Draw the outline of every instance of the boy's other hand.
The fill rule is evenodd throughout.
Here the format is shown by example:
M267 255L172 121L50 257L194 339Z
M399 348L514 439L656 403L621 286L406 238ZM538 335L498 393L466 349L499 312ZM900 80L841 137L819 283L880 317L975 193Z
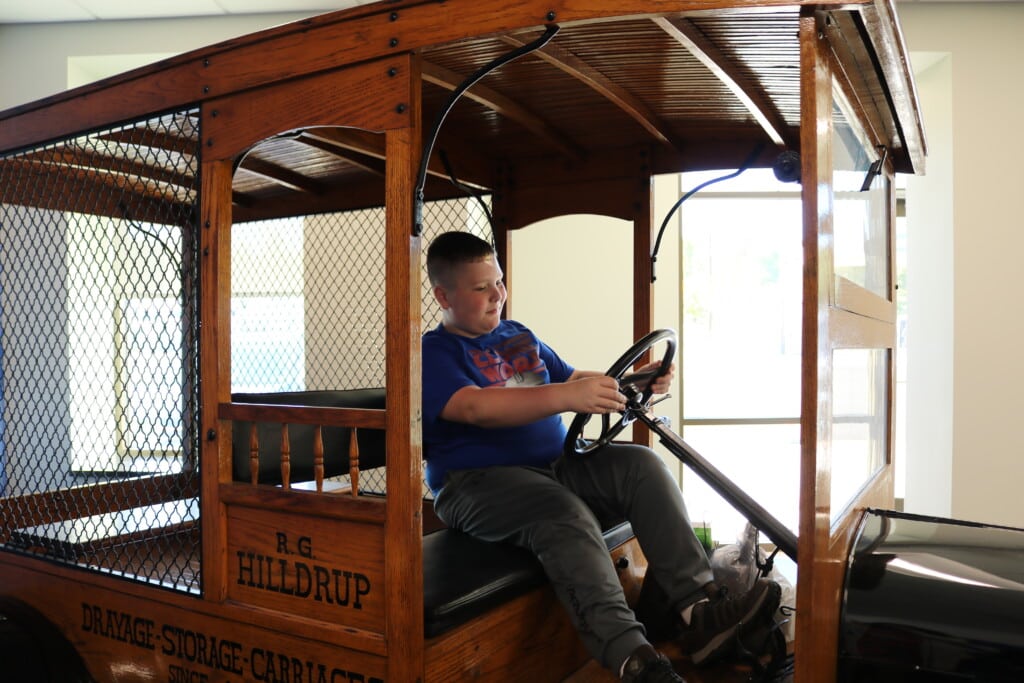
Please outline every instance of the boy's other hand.
M675 372L675 364L671 363L665 373L661 376L655 379L651 387L651 393L658 395L665 394L669 392ZM661 361L655 361L645 366L641 370L657 371L661 365Z
M645 365L633 373L621 377L619 381L621 387L631 383L638 391L645 391L650 384L651 395L657 395L669 393L674 375L675 365L671 363L663 375L654 378L654 375L661 369L661 362L657 361Z

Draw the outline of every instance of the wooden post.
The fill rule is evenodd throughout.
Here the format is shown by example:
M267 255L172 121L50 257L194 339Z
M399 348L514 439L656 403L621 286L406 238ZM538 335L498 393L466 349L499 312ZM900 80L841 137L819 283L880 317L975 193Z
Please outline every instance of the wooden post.
M653 312L654 308L652 275L653 267L651 259L655 229L653 180L651 173L647 150L642 150L641 158L637 160L635 211L633 219L633 298L634 302L633 341L638 340L651 331L653 323ZM633 426L633 442L648 445L652 444L650 431L638 421ZM637 362L642 365L650 360L652 354L648 353Z
M409 78L408 127L388 131L386 138L387 169L386 174L386 326L387 428L386 432L388 496L384 555L385 591L387 602L385 634L388 653L387 680L413 683L422 680L424 667L422 540L422 446L420 427L421 413L421 303L420 288L421 238L412 234L414 223L414 188L421 154L420 105L420 73L418 60L410 57L407 62Z
M832 134L832 75L827 56L827 44L820 31L816 12L805 9L800 18L801 73L801 146L804 246L800 487L796 643L796 680L832 683L836 675L839 594L842 569L830 555L831 427L831 341L829 335L830 291L832 276L832 219L833 215L831 138Z
M228 325L215 325L211 321L230 320L230 235L233 167L230 159L202 163L202 190L200 198L201 287L200 320L205 322L200 331L201 423L202 526L203 566L202 578L204 594L209 600L218 601L226 598L226 512L218 497L218 484L231 480L231 422L219 422L217 415L218 405L230 400L230 333Z

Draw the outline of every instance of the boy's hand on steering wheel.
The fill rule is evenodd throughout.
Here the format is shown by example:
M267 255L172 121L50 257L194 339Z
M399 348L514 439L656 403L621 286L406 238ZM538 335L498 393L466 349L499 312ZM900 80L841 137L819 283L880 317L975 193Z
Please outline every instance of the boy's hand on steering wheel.
M602 375L582 378L563 384L568 394L567 398L568 402L567 409L577 413L596 414L604 414L625 409L626 403L626 398L619 390L617 381L611 377Z
M647 389L652 377L659 369L661 365L661 361L656 361L643 366L634 373L624 376L620 380L620 385L631 383L640 391ZM664 374L655 378L650 386L651 394L665 394L669 391L675 370L675 366L673 362Z

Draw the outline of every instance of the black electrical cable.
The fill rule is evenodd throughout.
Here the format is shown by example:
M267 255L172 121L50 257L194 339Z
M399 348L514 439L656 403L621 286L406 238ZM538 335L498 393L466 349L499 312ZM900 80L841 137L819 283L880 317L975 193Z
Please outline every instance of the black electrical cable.
M476 199L485 214L493 235L494 227L493 217L489 207L482 197L481 193L476 189L459 181L454 172L454 171L444 150L439 150L438 155L453 185L464 192Z
M424 199L424 191L429 161L441 127L449 112L464 92L486 75L507 63L543 47L556 35L560 27L553 24L548 26L543 34L535 40L493 60L468 77L454 90L440 110L426 139L421 160L415 188L414 236L420 236L422 232L422 219Z
M656 281L655 266L662 238L669 221L684 201L706 187L716 183L736 177L748 169L758 157L765 146L765 142L760 142L737 170L729 174L714 178L699 184L679 198L667 213L659 229L651 257L651 268L652 282Z

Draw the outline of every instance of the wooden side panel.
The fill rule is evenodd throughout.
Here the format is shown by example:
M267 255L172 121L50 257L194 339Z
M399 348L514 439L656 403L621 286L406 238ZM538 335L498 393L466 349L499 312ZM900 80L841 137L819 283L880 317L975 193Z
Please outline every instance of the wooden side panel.
M228 598L238 602L378 633L383 632L386 599L383 575L383 529L377 525L230 505L228 512Z
M580 667L588 655L565 610L549 587L545 586L518 598L428 642L426 656L426 681L433 682L470 680L503 683L507 681L552 681L561 680ZM637 541L633 539L611 550L611 558L617 569L628 603L635 606L640 593L647 563Z
M503 683L507 681L558 681L579 667L587 658L586 652L564 608L559 604L549 586L533 591L479 617L429 642L427 648L425 682L432 683L473 680L482 683Z
M349 648L338 642L336 629L310 629L306 621L274 614L269 617L256 614L212 608L200 599L169 594L153 587L121 589L125 582L111 579L83 585L80 572L38 570L38 563L26 563L25 568L9 562L4 569L5 590L46 616L69 639L83 659L92 677L98 681L216 681L226 683L249 681L357 681L381 683L386 679L385 660L381 655Z

